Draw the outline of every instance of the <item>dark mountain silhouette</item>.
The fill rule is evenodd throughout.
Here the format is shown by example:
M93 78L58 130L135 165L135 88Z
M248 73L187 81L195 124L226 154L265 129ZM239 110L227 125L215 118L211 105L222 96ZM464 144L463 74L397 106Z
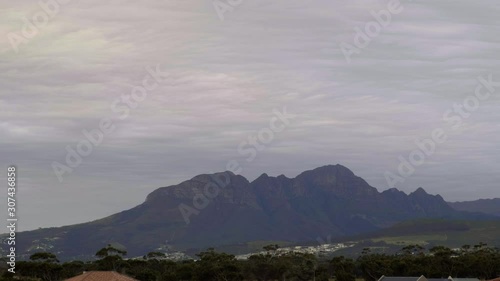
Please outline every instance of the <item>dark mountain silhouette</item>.
M157 249L171 249L182 250L215 246L230 245L252 241L287 241L292 242L313 241L320 237L343 237L371 232L406 220L424 218L468 218L481 216L455 211L438 195L430 195L421 188L408 195L396 189L379 192L347 168L340 165L330 165L303 172L293 179L284 176L272 177L264 174L252 182L239 175L228 172L197 176L180 184L157 189L148 195L145 202L133 208L93 222L56 228L50 228L18 233L18 255L27 254L42 250L51 251L63 259L74 258L89 258L100 248L110 243L126 246L130 256L138 256Z
M500 217L500 198L493 199L481 199L473 201L453 202L448 203L453 209L461 211L474 212L478 212L492 215Z

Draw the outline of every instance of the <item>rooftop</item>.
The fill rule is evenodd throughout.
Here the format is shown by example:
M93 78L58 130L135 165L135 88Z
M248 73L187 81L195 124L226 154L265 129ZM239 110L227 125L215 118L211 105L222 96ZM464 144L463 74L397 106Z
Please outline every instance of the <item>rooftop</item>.
M113 271L91 271L87 272L84 272L83 274L64 280L67 281L139 281L137 280L132 278L118 273Z

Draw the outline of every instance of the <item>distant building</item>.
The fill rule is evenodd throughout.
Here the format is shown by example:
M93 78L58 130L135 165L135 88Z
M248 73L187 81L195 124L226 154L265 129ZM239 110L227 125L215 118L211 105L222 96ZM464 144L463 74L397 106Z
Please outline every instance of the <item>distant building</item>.
M448 276L448 280L451 281L479 281L479 279L477 278L454 278L450 276L449 278Z
M480 281L479 279L475 278L454 278L450 276L447 278L431 278L427 279L423 275L419 277L405 277L389 276L381 275L383 276L378 279L378 281ZM496 278L498 279L488 280L489 281L500 281L500 278Z
M422 275L423 276L417 277L391 277L383 275L383 276L378 279L378 281L428 281L428 279Z
M389 277L384 275L377 281L480 281L479 279L475 278L454 278L450 276L447 278L430 278L428 279L424 276L423 275L419 277ZM488 280L491 281L500 281L500 278L496 278L498 279Z
M87 272L84 272L83 274L64 280L67 281L139 281L137 280L132 278L118 273L113 271L91 271Z

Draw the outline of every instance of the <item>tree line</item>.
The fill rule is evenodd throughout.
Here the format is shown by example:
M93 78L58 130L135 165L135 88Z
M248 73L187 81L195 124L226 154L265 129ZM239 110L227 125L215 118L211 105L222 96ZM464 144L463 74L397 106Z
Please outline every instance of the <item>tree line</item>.
M442 246L433 247L428 250L418 245L407 245L395 254L372 253L369 248L365 248L359 257L355 259L339 256L327 259L321 259L312 254L292 252L277 254L278 245L269 245L264 247L265 253L255 254L244 260L237 260L234 255L216 251L212 248L197 254L195 260L175 261L165 259L165 254L158 252L151 252L139 259L125 259L127 252L109 245L96 252L96 260L84 262L76 261L61 263L53 253L41 252L31 255L29 261L19 261L16 266L16 274L3 270L0 280L32 280L53 281L64 280L81 274L85 271L116 271L142 281L236 281L243 280L270 281L274 280L305 281L311 280L320 281L334 280L339 281L355 281L358 277L368 281L375 281L382 276L417 276L424 275L428 278L472 277L484 280L492 279L500 276L500 249L481 243L473 246L465 245L458 249L452 249Z

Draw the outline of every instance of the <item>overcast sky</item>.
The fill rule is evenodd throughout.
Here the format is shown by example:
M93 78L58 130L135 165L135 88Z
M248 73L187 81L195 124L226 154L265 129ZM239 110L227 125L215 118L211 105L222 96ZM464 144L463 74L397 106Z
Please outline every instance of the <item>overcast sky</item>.
M406 157L417 148L415 141L430 137L434 129L442 128L447 137L412 175L397 183L395 187L408 193L421 186L432 194L440 194L449 201L499 197L500 88L484 101L459 125L443 121L443 114L472 95L479 84L477 77L492 75L494 81L500 81L500 7L496 0L402 1L399 13L392 14L390 22L348 61L341 49L342 43L353 44L357 28L364 30L366 24L374 20L372 13L388 9L388 1L275 0L232 0L234 7L220 16L211 0L119 1L75 0L62 4L32 38L24 38L15 52L12 41L28 31L22 18L32 19L43 10L35 0L0 1L0 156L3 169L0 179L5 187L7 166L14 163L18 168L18 208L19 226L23 230L85 222L124 210L143 202L147 194L158 187L175 184L199 174L226 170L227 161L238 161L242 175L252 180L263 173L293 177L303 171L328 164L343 164L380 191L390 188L383 174L388 171L398 175L399 155ZM100 120L110 117L115 127L79 166L64 174L60 183L52 167L54 161L65 165L66 149L85 139L82 130L98 129ZM275 111L284 109L295 116L251 161L237 149L248 137L268 128ZM113 102L130 93L157 66L169 75L125 118L111 109ZM5 190L0 194L1 212L6 212Z

